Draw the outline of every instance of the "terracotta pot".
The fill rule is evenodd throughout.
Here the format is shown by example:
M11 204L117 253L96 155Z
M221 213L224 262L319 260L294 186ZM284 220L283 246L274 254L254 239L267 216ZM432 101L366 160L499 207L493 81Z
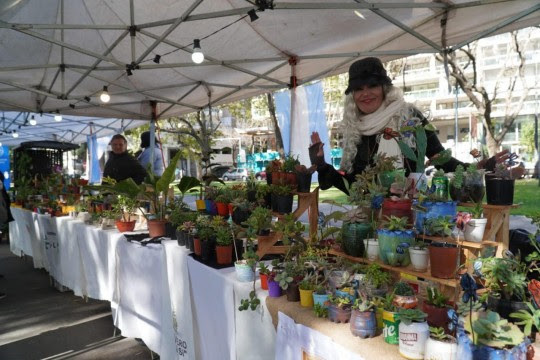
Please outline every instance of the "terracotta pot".
M268 290L268 275L266 274L259 274L261 282L261 289L266 290Z
M435 277L445 279L454 278L456 273L458 256L458 251L457 246L450 244L437 243L433 242L429 247L429 252L431 268L431 275Z
M272 175L272 184L281 185L282 185L286 184L287 174L284 172L279 171L277 172L273 172Z
M286 180L286 184L292 185L295 186L297 185L297 177L296 173L286 173L286 177L285 175Z
M193 240L193 251L196 255L200 256L202 251L201 248L201 241L199 237L194 237Z
M136 221L130 221L126 222L122 221L116 221L115 223L118 230L118 231L122 232L133 231L134 227L135 227Z
M217 245L219 246L216 246L216 251L217 263L221 265L227 265L232 263L232 245L222 246Z
M217 211L218 215L225 217L229 215L228 204L219 202L216 202Z
M149 235L151 238L155 237L164 236L166 233L165 225L166 221L164 220L148 220L147 222L148 232L149 230Z
M446 330L448 330L448 323L449 321L447 313L449 308L447 307L442 308L423 302L422 310L427 314L427 321L429 326L438 327L442 327Z

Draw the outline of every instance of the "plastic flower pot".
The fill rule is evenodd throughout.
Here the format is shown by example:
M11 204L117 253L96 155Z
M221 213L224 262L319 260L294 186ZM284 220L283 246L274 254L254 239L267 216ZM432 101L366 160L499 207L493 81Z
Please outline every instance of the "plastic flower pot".
M293 282L289 284L286 290L287 300L291 302L295 302L300 301L300 296L298 284L294 282Z
M239 208L235 208L232 212L232 219L235 224L240 225L248 219L250 215L250 212L247 210L243 210Z
M229 214L228 204L226 203L216 202L216 204L217 214L223 217L227 217Z
M328 308L328 317L330 321L337 323L347 323L350 321L351 313L351 308L350 306L343 308L337 306L333 304L330 304Z
M126 232L133 231L134 227L135 227L136 221L130 221L126 222L122 221L116 221L115 223L117 228L119 232Z
M406 199L393 200L389 198L385 198L382 204L382 217L384 220L385 216L407 217L408 221L408 224L413 224L413 219L412 200Z
M353 308L351 315L350 322L350 330L353 335L362 338L370 338L375 336L377 331L377 324L376 315L375 311L371 311L361 312Z
M418 299L415 295L410 296L398 295L394 295L394 298L392 302L396 307L406 309L411 309L415 308L418 304Z
M415 271L423 272L427 270L429 261L429 252L427 248L423 249L410 248L409 251L412 266Z
M147 222L148 232L149 230L149 235L151 238L154 237L165 236L166 232L165 225L166 221L164 220L148 220Z
M212 200L205 200L205 205L207 214L212 215L217 215L217 208L215 202Z
M292 212L293 200L293 195L276 195L276 198L277 212L281 214L288 214Z
M197 211L205 211L206 207L206 205L205 200L196 200L196 207Z
M408 266L410 262L409 248L403 245L407 244L410 246L413 244L415 236L413 230L397 231L393 231L385 229L380 229L377 231L379 243L379 256L383 263L393 266Z
M415 211L416 220L415 221L415 226L416 230L420 233L424 233L424 224L427 219L448 216L448 215L454 217L457 212L457 202L455 201L438 202L424 201L421 205L426 208L426 212L419 211ZM433 235L430 233L426 232L426 235Z
M454 278L457 266L458 254L458 250L456 244L440 243L433 242L429 247L429 252L431 268L431 274L433 277L447 279Z
M210 239L211 240L202 240L200 241L201 245L201 260L206 263L212 262L215 258L215 241Z
M261 289L266 290L268 290L268 274L264 274L260 273L259 275L260 281Z
M223 265L227 265L232 263L232 245L222 246L217 245L219 246L216 246L216 260L218 264Z
M194 237L193 240L193 251L196 255L200 256L201 254L201 241L199 237Z
M515 180L506 180L494 178L486 176L486 195L487 203L493 205L513 205L514 187Z
M274 281L272 280L268 280L268 288L269 296L272 297L278 297L282 296L282 291L280 285L279 287L279 282Z
M165 235L172 240L177 240L176 235L176 229L174 225L170 222L168 220L165 224Z
M487 219L483 218L481 219L471 219L465 224L464 235L465 240L473 242L479 242L483 241L483 237L485 232L485 230L487 223Z
M250 282L254 280L255 274L251 267L246 263L243 261L237 261L235 264L235 269L237 277L237 279L241 282Z
M422 306L422 310L427 314L427 321L429 326L438 327L442 327L446 330L448 330L448 323L449 321L447 313L449 308L447 307L437 307L428 303L424 301Z
M176 236L177 242L179 246L186 246L187 235L184 231L176 229Z
M307 174L308 173L303 173L301 174L297 174L297 183L298 181L297 187L297 191L303 193L310 193L312 175L311 173Z
M498 313L501 317L510 320L512 320L509 315L514 312L521 310L528 310L526 302L510 300L502 299L499 298L490 294L487 301L487 307L488 309Z
M526 336L523 342L509 349L501 349L490 347L483 345L474 345L471 340L462 327L458 327L457 332L457 354L456 359L493 360L505 359L514 360L527 359L528 348L530 341Z
M366 255L368 259L373 261L379 258L379 243L377 239L364 239L364 244L366 251Z
M324 303L328 300L328 294L318 294L314 292L313 293L312 295L313 299L313 303L316 304L327 307L328 306Z
M300 302L301 306L306 307L313 307L314 304L313 299L313 290L307 290L299 289L300 295Z
M369 237L372 233L372 229L370 224L364 223L348 223L344 222L342 225L342 246L345 253L352 256L357 257L362 257L364 254L364 244L363 240Z
M397 318L397 313L385 310L383 310L383 333L384 341L387 343L396 345L399 344L399 327L400 321L398 317Z
M425 343L429 337L429 327L427 322L418 323L414 322L408 325L402 322L399 325L399 354L408 359L413 359L424 360Z
M457 360L457 344L456 339L452 337L452 340L444 341L436 340L430 337L426 342L424 355L425 359L451 360Z

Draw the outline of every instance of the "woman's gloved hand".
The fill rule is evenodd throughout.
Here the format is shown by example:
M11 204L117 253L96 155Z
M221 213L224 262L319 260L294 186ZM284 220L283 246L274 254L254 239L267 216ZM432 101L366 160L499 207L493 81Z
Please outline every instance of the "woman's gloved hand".
M484 159L478 162L478 168L480 169L484 169L488 171L493 171L495 168L496 164L501 163L509 159L510 155L509 150L506 149L502 151L487 159Z
M312 132L311 137L311 144L312 144L309 148L309 152L310 160L312 165L316 165L318 167L324 165L325 163L323 147L325 145L321 141L318 132Z

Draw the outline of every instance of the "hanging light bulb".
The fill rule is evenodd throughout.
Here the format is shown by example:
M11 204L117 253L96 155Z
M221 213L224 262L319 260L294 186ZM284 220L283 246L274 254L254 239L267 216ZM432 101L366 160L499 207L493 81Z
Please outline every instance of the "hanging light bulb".
M34 115L32 115L30 120L29 121L30 125L35 126L37 124L37 120L36 120Z
M62 120L62 116L59 112L59 110L57 110L55 115L54 116L54 120L57 122L61 122Z
M194 46L192 56L192 61L197 64L199 64L203 62L204 60L204 55L202 52L200 45L200 40L198 39L194 39L193 44L194 42Z
M12 137L14 138L18 138L19 136L19 134L14 130L12 133Z
M108 94L108 90L107 86L103 86L103 90L100 96L100 100L104 103L108 103L110 100L110 95Z

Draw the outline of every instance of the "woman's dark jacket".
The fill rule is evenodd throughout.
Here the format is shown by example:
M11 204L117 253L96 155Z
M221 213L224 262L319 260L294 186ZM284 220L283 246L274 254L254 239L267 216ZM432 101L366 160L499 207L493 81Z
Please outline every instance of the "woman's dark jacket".
M355 181L355 176L360 173L369 165L374 165L374 158L378 150L377 134L368 136L362 136L362 141L357 146L357 153L352 165L352 172L343 175L332 166L325 163L317 167L319 184L321 189L325 190L333 186L348 194L343 179L344 177L350 184ZM430 158L446 149L441 144L435 132L426 130L427 141L426 156ZM442 169L446 172L453 172L459 164L466 165L454 158L451 158L448 162L441 166L436 167ZM404 157L404 166L407 177L411 170L416 168L416 163L408 158ZM427 120L422 116L424 125L428 124Z
M136 184L141 184L147 175L146 171L139 162L139 161L132 156L127 152L120 154L116 154L113 152L109 152L109 158L104 168L103 177L110 177L118 181L125 180L123 179L132 178Z

